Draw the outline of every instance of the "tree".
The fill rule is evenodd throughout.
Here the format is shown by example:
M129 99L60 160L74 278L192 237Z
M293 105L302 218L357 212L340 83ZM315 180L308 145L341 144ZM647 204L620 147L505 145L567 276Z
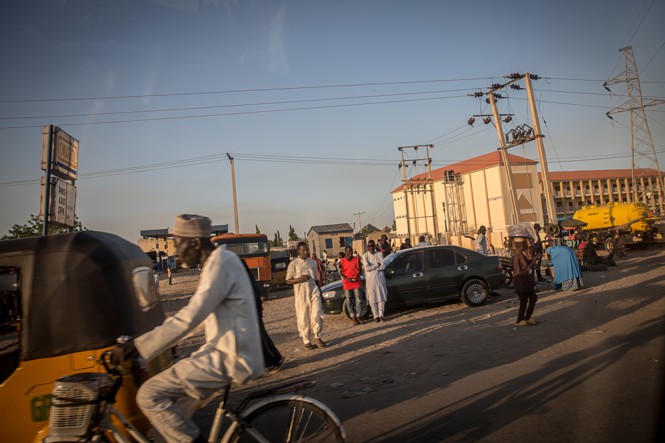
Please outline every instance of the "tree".
M296 233L294 228L290 225L289 227L288 240L291 241L299 241L300 239Z
M283 246L283 241L280 234L279 229L275 234L274 239L272 242L272 246Z
M23 225L15 224L6 235L2 236L1 240L22 238L40 236L43 234L43 222L39 220L39 216L31 214L30 219ZM48 231L48 235L70 232L69 228L54 224L49 224ZM89 230L83 226L77 216L75 216L74 225L71 231L82 231Z
M261 234L260 230L257 224L256 226L255 224L256 234Z

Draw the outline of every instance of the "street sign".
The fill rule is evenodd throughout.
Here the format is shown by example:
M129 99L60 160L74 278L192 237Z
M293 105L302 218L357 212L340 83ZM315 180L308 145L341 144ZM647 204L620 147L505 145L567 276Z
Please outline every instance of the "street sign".
M49 197L50 203L48 213L49 213L48 222L58 223L58 224L69 227L74 227L75 221L76 186L55 176L51 176L51 181L48 192L50 193ZM40 208L44 207L45 187L45 177L41 178L41 203ZM40 212L40 219L43 219L43 209Z
M68 134L60 128L54 127L51 147L51 162L50 169L52 173L62 178L66 179L77 180L78 159L79 141ZM43 126L42 139L42 170L47 171L49 140L49 125Z

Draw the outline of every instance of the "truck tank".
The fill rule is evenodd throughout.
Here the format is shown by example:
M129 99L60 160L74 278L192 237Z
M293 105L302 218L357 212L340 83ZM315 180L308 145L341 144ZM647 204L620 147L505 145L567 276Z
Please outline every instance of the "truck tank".
M582 229L586 231L595 230L609 229L617 227L622 227L633 221L635 221L628 226L632 232L646 232L652 230L654 221L653 213L644 203L612 203L602 206L587 206L575 212L573 218L587 223L588 224Z

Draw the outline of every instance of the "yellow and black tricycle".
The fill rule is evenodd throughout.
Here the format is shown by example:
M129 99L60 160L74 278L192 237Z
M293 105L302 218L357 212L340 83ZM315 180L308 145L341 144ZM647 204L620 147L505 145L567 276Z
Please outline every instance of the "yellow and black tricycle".
M54 381L66 375L105 371L100 360L102 354L114 345L117 337L130 333L137 336L161 324L165 317L155 285L151 260L139 247L113 234L91 231L0 241L0 427L1 441L17 443L40 441L48 434L48 421ZM137 429L148 430L148 423L135 405L135 393L142 381L169 366L174 358L169 351L148 364L135 364L127 368L123 386L117 397L116 407Z

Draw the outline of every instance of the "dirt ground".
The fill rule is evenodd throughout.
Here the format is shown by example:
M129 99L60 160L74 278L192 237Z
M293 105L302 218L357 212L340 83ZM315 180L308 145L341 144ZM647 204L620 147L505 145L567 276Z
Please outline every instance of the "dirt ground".
M662 434L665 362L665 249L631 252L606 272L585 272L583 277L585 289L573 292L551 291L549 283L541 284L535 315L540 325L514 328L518 301L513 289L503 289L484 306L470 308L457 301L387 314L386 322L355 326L342 315L325 315L323 339L330 345L324 349L306 350L297 335L291 289L272 293L273 298L264 303L264 321L273 340L287 359L282 371L234 389L234 400L253 390L305 378L317 381L317 386L306 393L330 406L344 422L348 442L512 441L637 442L665 441L655 433L660 423ZM186 303L199 278L195 271L175 273L175 285L169 286L163 275L160 288L167 312L173 312ZM184 355L203 341L199 333L185 340L179 348ZM205 408L195 416L202 429L209 427L213 408Z

